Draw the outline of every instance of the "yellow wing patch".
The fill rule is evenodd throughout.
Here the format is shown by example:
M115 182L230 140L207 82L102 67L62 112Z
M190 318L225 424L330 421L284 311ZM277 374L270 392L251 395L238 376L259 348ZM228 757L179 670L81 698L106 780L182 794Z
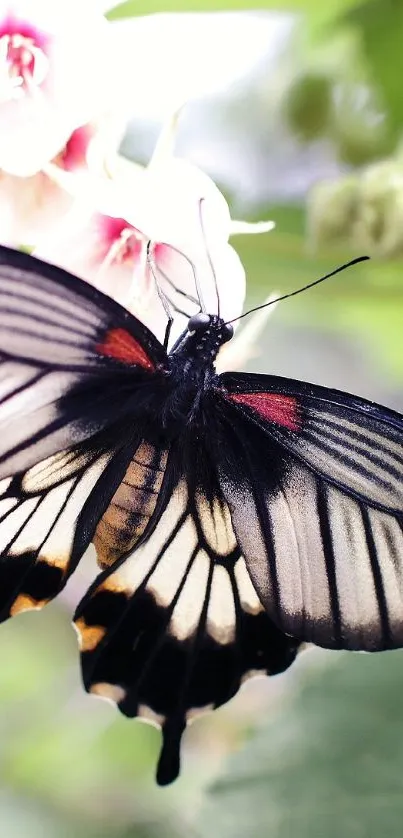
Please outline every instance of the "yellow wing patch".
M93 541L97 552L97 558L99 565L103 568L110 567L120 558L133 548L143 533L155 508L159 492L162 484L167 458L167 451L160 452L148 443L142 442L135 453L122 482L113 497L106 511L98 524Z

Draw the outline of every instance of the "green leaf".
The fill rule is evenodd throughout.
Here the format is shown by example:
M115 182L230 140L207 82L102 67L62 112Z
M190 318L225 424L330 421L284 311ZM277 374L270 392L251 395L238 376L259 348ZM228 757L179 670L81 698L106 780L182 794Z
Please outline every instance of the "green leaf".
M272 838L312 838L317 835L323 838L378 838L383 835L393 838L401 838L403 814L403 719L401 698L403 689L403 652L394 652L366 655L350 653L327 653L315 651L304 656L297 667L297 684L292 701L287 703L258 730L245 748L230 760L226 774L211 789L200 819L201 836L219 835L223 838L261 838L266 835Z
M372 74L372 80L380 91L387 109L392 127L394 127L396 134L400 133L403 116L403 102L401 90L401 81L403 70L402 32L403 28L403 4L398 0L368 0L350 11L346 18L349 22L353 23L360 34L363 50Z
M158 12L200 12L231 11L240 10L251 11L251 5L244 0L192 0L152 0L148 2L141 0L126 0L110 10L106 15L110 20ZM325 3L318 2L318 0L254 0L253 5L254 10L264 9L285 12L294 12L306 14L313 18L323 21L329 21L360 5L358 0L329 0Z

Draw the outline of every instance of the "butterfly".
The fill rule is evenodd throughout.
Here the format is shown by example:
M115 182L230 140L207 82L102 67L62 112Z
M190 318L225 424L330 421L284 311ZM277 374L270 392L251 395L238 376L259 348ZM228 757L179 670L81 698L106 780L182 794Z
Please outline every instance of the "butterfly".
M94 542L101 571L78 606L74 619L80 641L85 690L113 700L127 717L141 717L161 726L163 736L156 781L165 785L179 773L181 736L188 722L201 711L226 703L250 674L279 674L293 663L301 643L308 642L330 649L381 650L403 646L403 417L390 409L339 391L269 375L215 372L214 361L221 346L232 337L232 327L216 315L196 313L170 353L138 319L94 287L62 270L23 253L1 247L0 256L0 620L30 609L39 609L62 589L90 543Z

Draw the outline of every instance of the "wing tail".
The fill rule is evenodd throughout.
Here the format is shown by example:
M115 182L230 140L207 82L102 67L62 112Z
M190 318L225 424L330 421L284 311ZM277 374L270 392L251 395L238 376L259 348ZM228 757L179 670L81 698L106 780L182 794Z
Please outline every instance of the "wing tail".
M103 574L86 596L76 612L75 619L80 638L84 683L88 691L115 701L126 716L138 716L162 728L163 742L156 778L161 785L171 782L179 773L179 754L181 737L186 726L194 717L227 701L236 693L245 678L260 671L271 675L288 667L296 655L298 643L285 637L275 626L265 612L251 583L229 523L228 511L223 504L207 502L200 485L194 494L183 479L170 495L157 525L146 543L142 544L116 568Z

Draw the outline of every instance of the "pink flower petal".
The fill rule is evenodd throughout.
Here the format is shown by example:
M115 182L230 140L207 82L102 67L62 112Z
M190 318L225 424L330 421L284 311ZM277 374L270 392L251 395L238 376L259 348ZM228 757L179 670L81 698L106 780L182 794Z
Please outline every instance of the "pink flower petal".
M87 154L90 144L96 133L95 125L87 124L74 130L54 162L63 169L70 172L74 171L87 165Z
M137 171L131 182L108 182L96 189L96 199L107 209L82 219L76 218L73 226L64 223L58 238L46 237L36 250L36 255L62 266L91 282L130 309L162 339L166 328L167 316L156 289L156 282L165 296L174 317L172 340L186 328L189 317L203 307L210 313L219 313L227 320L241 315L245 292L245 273L239 257L228 243L231 220L227 203L211 179L189 163L174 159L163 164L153 165L149 169ZM146 259L147 243L151 242L151 263Z
M140 260L141 242L136 231L122 219L109 217L100 213L95 213L78 224L78 219L70 227L67 219L55 237L43 236L34 251L35 256L64 268L86 280L125 306L133 294L133 273L135 262Z

